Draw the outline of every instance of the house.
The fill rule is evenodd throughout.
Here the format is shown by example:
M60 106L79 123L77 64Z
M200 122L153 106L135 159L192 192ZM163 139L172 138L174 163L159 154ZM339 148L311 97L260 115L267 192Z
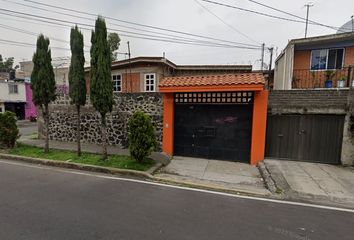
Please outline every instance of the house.
M255 165L264 159L266 128L268 92L265 88L265 76L261 73L243 72L245 73L213 74L190 75L165 77L159 84L159 89L163 94L163 141L162 145L163 151L171 155L246 162Z
M252 71L252 65L178 65L163 57L138 57L130 59L112 62L111 72L113 84L113 92L159 92L159 83L164 77L173 76L177 76L199 74L207 75L214 74L227 74L248 72ZM85 71L86 74L87 90L90 86L90 68L88 67Z
M6 111L10 111L15 113L18 119L23 120L21 119L25 119L26 115L25 107L26 105L26 86L24 82L16 82L8 80L4 81L0 81L0 112L2 113Z
M290 41L275 62L274 79L274 89L277 90L304 89L325 88L342 88L352 86L354 78L353 74L354 56L354 32L335 34L308 38L296 39Z

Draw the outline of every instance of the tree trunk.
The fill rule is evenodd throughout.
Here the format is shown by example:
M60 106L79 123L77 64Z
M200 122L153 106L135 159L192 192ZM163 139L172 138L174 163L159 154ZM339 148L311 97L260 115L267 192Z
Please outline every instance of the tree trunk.
M81 137L81 131L80 127L81 129L80 122L81 124L80 109L80 105L77 105L77 137L76 135L77 139L77 153L80 158L81 154L81 141L80 143Z
M107 138L106 121L106 115L101 115L102 119L101 124L101 132L102 138L103 154L102 159L105 160L107 160L108 156L107 151Z
M45 153L49 153L49 109L48 104L45 104L44 112L43 113L45 129L45 144L44 151Z

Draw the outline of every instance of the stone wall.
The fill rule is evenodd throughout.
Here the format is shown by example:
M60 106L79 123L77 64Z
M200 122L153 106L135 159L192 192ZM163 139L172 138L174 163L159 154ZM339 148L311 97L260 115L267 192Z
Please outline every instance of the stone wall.
M325 89L321 90L277 90L271 91L269 95L268 114L336 114L345 116L342 147L341 161L343 165L354 165L354 89Z
M107 115L108 144L113 145L118 145L124 147L128 147L128 121L134 112L139 110L148 114L152 119L156 129L156 135L161 148L162 136L163 106L162 95L158 93L118 93L114 95L115 104L112 113ZM54 103L50 105L50 124L49 131L50 139L53 140L75 142L76 140L76 108L70 104L70 99L67 97L60 96ZM100 116L91 105L88 100L86 107L82 107L81 114L81 137L83 142L92 143L101 143L100 127ZM43 119L40 117L38 122L40 137L44 136L43 127Z

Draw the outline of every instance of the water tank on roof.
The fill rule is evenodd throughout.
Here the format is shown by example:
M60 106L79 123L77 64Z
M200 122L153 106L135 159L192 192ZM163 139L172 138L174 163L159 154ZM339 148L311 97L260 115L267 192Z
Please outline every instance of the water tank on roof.
M354 20L350 20L341 27L339 29L337 32L337 34L340 33L349 32L353 32L354 30L354 22L353 22Z

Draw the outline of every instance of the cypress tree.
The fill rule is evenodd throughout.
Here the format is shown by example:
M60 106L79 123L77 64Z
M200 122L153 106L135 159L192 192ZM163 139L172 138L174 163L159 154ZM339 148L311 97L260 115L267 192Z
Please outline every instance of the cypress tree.
M49 39L44 37L41 33L37 40L36 52L34 53L33 58L34 67L32 72L31 79L33 94L33 100L34 104L40 108L44 119L45 133L45 147L44 149L45 153L49 153L49 103L56 99L56 87L53 68L52 64L51 51L49 47L50 43Z
M84 73L84 66L85 62L84 53L84 43L83 36L77 26L71 29L70 40L71 51L72 55L71 58L71 62L69 72L69 93L71 100L71 104L76 105L77 115L77 130L76 134L77 142L77 152L78 156L81 156L81 146L80 141L81 137L80 126L80 107L85 105L86 101L86 85Z
M90 95L90 99L93 106L101 115L101 131L103 151L103 159L107 159L107 139L106 118L106 114L112 111L113 105L113 93L111 75L111 58L109 45L107 39L107 31L105 21L102 17L98 17L95 24L95 29L96 30L92 31L91 42L92 44L90 54L91 52L91 72Z

